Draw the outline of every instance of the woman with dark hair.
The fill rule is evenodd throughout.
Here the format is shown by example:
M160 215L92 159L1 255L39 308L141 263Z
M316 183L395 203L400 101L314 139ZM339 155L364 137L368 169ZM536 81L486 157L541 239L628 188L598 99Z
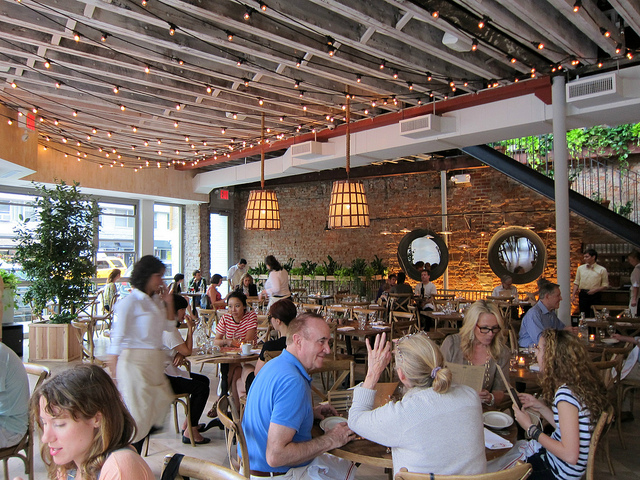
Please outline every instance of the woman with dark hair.
M273 255L268 255L265 259L265 263L270 272L267 280L264 286L264 290L260 293L260 297L269 299L268 308L280 299L290 297L291 293L288 286L289 280L287 272Z
M184 274L180 273L176 273L178 274L174 275L174 280L170 286L170 293L175 294L179 294L182 292L182 288L184 281Z
M222 283L222 275L218 274L214 274L210 280L210 285L208 288L206 293L208 298L209 303L209 307L213 309L224 308L225 306L225 302L217 289ZM205 305L201 305L203 309Z
M592 431L602 412L607 409L609 403L604 385L590 358L588 350L578 337L566 330L545 329L541 335L535 351L542 375L542 395L539 399L529 394L519 394L523 409L513 406L515 417L530 439L529 445L536 453L528 456L526 461L534 466L530 479L545 479L576 480L581 479L586 470ZM525 408L537 411L555 429L551 435L545 434L531 419Z
M150 480L155 477L146 462L129 446L136 433L136 424L123 402L114 383L104 370L94 365L78 365L56 375L41 385L33 394L30 401L30 411L41 435L41 455L50 479L115 480L133 479Z
M133 440L137 451L141 450L143 440L149 434L153 427L162 425L174 396L164 372L166 358L162 338L164 331L171 332L176 330L173 297L167 290L163 280L165 265L158 259L149 255L143 257L134 265L130 282L133 287L131 294L116 304L111 337L109 365L112 373L115 377L124 401L136 422L138 430Z
M188 303L186 299L179 295L174 295L174 305L176 312L177 326L184 320L187 326L187 335L185 340L178 331L163 333L163 343L169 350L170 362L165 371L171 385L172 391L176 394L190 394L190 419L185 418L182 427L182 442L186 444L190 443L190 430L192 430L195 445L210 443L210 438L201 437L200 431L204 431L204 425L198 422L205 408L210 392L209 386L210 382L208 377L179 368L185 363L185 357L192 355L194 323L190 316L186 313ZM187 430L188 419L192 428Z
M267 340L263 345L258 360L255 365L248 363L244 363L242 374L236 385L237 390L240 398L246 394L249 390L251 384L260 370L266 363L265 352L282 352L286 347L286 339L288 331L288 326L292 320L296 318L297 314L297 308L292 300L285 298L274 303L270 308L268 314L268 318L272 326L279 334L279 338L272 340Z
M121 270L116 268L111 271L107 279L107 283L106 284L103 291L103 311L109 312L113 305L115 297L118 293L116 283L121 277Z
M242 293L238 292L232 292L228 297L227 307L229 312L222 316L216 326L215 344L221 346L232 346L236 347L243 343L252 343L256 340L257 326L257 316L255 312L247 310L246 296ZM231 384L232 394L237 406L239 404L239 397L235 385L236 381L240 377L242 370L241 365L237 364L221 364L221 384L220 386L221 394L226 394Z

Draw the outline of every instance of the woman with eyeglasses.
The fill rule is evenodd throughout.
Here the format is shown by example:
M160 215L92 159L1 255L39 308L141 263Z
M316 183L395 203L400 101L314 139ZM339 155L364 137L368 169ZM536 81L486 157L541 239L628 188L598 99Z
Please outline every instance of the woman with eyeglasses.
M604 385L597 371L591 361L586 347L577 337L567 330L546 329L541 333L536 351L537 360L541 370L542 397L536 398L528 394L519 394L523 409L513 406L516 420L522 427L530 439L529 450L537 452L525 460L533 466L533 472L530 478L537 480L544 479L577 480L581 479L586 470L592 431L602 412L608 408L609 403ZM531 409L537 411L555 429L551 435L544 434L524 409Z
M348 420L349 428L362 437L391 448L395 475L403 466L411 472L444 475L474 475L486 472L482 409L476 391L464 385L452 385L451 380L451 371L444 366L444 359L436 344L424 332L400 338L395 347L395 364L398 377L406 389L402 400L374 409L375 387L381 374L391 360L390 343L386 342L385 334L376 336L373 348L366 339L368 354L368 369L364 382L355 388Z
M496 369L501 368L506 378L509 379L509 363L510 353L503 340L504 325L502 317L497 306L493 303L480 300L471 305L466 311L463 324L458 334L448 336L443 342L441 349L446 362L460 364L481 366L485 367L482 389L479 394L483 404L490 406L500 404L504 398L507 387Z

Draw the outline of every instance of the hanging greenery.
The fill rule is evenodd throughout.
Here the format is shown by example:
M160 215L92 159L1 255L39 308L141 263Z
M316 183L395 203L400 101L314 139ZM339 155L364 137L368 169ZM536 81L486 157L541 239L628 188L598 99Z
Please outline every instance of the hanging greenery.
M61 181L51 189L35 184L37 198L29 204L36 210L36 219L19 217L20 222L15 231L18 244L16 248L16 260L22 265L23 271L31 282L23 298L25 302L32 302L34 313L40 315L48 304L53 303L57 305L60 313L66 317L74 316L76 311L85 303L93 288L92 278L97 274L94 259L96 251L94 237L97 230L100 211L96 201L80 193L78 182L69 185Z

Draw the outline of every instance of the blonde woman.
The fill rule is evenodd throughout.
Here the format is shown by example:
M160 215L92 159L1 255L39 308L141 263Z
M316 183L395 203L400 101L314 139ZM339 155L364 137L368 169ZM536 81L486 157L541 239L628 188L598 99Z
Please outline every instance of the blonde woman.
M348 422L349 428L362 437L391 448L395 474L403 466L412 472L445 475L472 475L486 472L486 464L481 403L476 392L467 386L451 384L451 371L444 366L444 360L438 347L423 332L399 339L395 351L396 373L407 391L401 401L388 403L374 410L375 387L381 374L391 359L390 346L384 334L377 336L372 349L367 338L368 369L365 381L355 389Z
M470 365L484 365L485 369L482 389L479 394L482 402L489 407L499 403L504 399L507 388L496 369L501 368L506 378L509 379L509 362L510 354L509 350L504 344L503 337L505 326L497 306L493 303L480 300L471 305L465 314L463 325L459 334L451 335L444 340L441 349L446 362Z

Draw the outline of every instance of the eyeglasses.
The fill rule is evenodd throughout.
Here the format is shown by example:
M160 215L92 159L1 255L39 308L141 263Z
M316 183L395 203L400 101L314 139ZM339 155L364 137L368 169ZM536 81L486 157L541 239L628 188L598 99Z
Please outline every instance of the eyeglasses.
M483 326L481 327L477 325L476 326L480 331L481 333L486 334L490 332L494 334L498 334L501 330L501 327L497 326L493 327L489 327Z

